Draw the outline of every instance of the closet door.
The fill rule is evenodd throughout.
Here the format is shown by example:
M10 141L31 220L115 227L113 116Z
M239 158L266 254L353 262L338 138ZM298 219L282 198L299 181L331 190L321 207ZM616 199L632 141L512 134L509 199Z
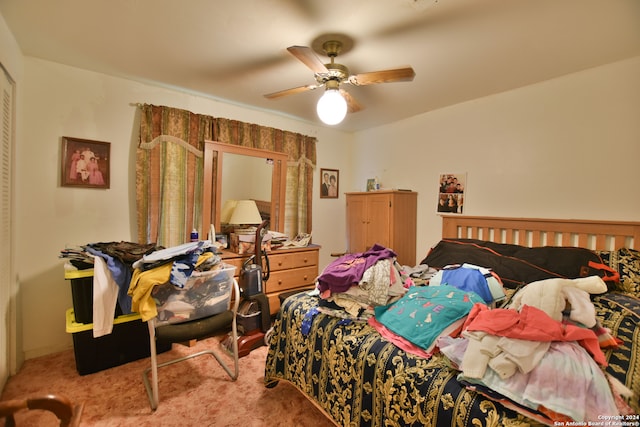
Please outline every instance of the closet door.
M1 112L0 155L1 159L0 192L0 247L0 316L3 320L0 342L0 388L4 387L9 374L14 373L16 364L15 355L16 336L15 331L16 326L15 301L12 297L15 293L16 284L12 279L13 275L12 250L13 246L12 239L13 185L13 155L14 97L14 83L1 65L0 68L0 108Z

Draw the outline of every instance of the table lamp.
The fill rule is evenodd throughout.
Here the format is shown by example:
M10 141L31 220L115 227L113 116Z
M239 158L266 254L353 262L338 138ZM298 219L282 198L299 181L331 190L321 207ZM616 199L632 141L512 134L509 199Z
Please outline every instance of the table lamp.
M239 234L254 233L256 228L246 227L249 226L256 226L262 223L262 219L260 213L254 200L238 200L229 219L229 223L239 227L235 229L235 232Z

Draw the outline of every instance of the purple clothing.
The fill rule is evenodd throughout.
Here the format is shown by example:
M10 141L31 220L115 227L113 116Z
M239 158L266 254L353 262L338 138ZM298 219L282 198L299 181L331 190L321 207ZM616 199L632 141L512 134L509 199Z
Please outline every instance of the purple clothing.
M318 289L322 292L329 290L333 293L341 292L345 292L352 286L360 281L364 272L378 261L396 257L396 253L389 249L375 243L372 248L362 253L357 253L347 254L337 259L328 265L318 278Z

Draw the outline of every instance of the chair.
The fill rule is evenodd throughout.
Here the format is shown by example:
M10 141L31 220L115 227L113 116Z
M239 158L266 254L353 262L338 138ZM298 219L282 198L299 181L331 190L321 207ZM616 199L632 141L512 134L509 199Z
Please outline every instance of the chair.
M14 415L18 412L24 410L44 410L52 412L60 421L60 427L76 427L80 425L80 419L84 407L83 403L74 405L66 396L48 394L50 395L33 397L25 399L21 399L9 400L0 402L0 418L5 418L5 427L13 427L16 425Z
M237 378L239 373L238 334L237 330L236 317L240 300L240 293L238 284L235 279L231 279L232 283L230 290L232 290L233 302L231 306L223 312L206 317L181 323L157 325L157 318L147 321L149 330L151 366L143 371L143 380L149 399L152 410L156 409L159 403L158 384L158 369L172 364L207 354L213 356L234 382ZM232 370L219 353L212 349L199 352L158 364L157 359L156 342L169 343L179 343L208 337L227 330L231 328L229 339L231 346L225 350L230 351L234 365ZM151 382L149 378L149 372L151 372Z

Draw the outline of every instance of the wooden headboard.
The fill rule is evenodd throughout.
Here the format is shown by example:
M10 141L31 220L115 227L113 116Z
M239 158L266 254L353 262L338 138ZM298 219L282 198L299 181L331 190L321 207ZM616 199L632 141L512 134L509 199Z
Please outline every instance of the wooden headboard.
M268 215L270 214L272 205L270 200L264 201L266 200L258 200L254 199L260 213L264 216L265 214Z
M546 246L573 246L587 248L593 250L612 250L624 247L637 249L640 245L640 222L620 221L545 219L521 218L509 218L457 215L442 215L442 238L465 238L476 239L500 243L508 243L531 247Z

